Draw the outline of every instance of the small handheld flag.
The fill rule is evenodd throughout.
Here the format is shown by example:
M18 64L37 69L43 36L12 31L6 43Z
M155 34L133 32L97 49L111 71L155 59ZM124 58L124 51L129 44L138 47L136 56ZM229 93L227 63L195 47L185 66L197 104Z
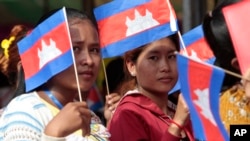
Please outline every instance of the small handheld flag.
M189 108L195 137L197 140L214 141L225 141L229 140L229 137L220 118L219 111L219 96L221 88L222 83L224 78L224 71L209 64L206 64L200 61L196 61L185 56L177 54L177 61L179 73L181 87L181 91L186 102Z
M100 42L102 50L102 54L103 58L113 57L121 55L127 51L133 49L162 38L168 36L177 32L177 22L175 13L168 0L116 0L96 8L94 12L98 25L100 36Z
M25 38L18 42L18 46L20 57L21 55L21 60L25 75L26 90L27 92L41 85L53 76L64 70L73 64L71 49L71 41L66 16L65 7L57 12L40 24L28 35Z
M239 64L241 69L241 72L243 75L250 66L250 57L249 52L250 50L249 45L250 41L249 43L250 27L249 29L250 21L249 15L250 13L250 1L248 0L244 0L246 1L241 1L235 4L226 7L222 9L225 18L228 29L230 34Z
M183 48L180 52L180 53L190 57L193 58L198 59L204 62L206 62L210 64L213 64L215 60L215 57L208 44L205 39L202 27L202 25L200 25L196 27L182 35L182 37L185 47L184 46L185 50L184 52ZM180 90L180 82L178 81L174 88L173 88L169 94L171 94L176 91L179 90Z

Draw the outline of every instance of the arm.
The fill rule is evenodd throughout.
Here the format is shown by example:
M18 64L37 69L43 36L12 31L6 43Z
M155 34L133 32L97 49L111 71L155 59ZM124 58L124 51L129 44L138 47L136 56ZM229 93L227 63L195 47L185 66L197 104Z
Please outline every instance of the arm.
M189 110L187 105L182 95L183 94L179 94L178 102L176 110L176 112L172 121L172 122L169 127L168 131L173 135L178 136L184 138L182 137L186 137L186 135L181 133L183 133L184 126L185 127L187 125L190 120L189 118L190 116Z

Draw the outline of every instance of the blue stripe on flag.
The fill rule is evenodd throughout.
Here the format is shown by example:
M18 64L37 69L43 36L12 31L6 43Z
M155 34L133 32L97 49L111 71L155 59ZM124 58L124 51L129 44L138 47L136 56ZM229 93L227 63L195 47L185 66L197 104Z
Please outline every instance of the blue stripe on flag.
M197 140L198 139L205 139L205 136L203 128L201 123L202 123L196 110L194 106L192 101L191 100L190 94L190 90L187 83L189 78L188 73L189 64L189 60L182 56L178 54L177 55L177 62L180 79L180 83L184 84L186 84L181 87L182 94L189 108L190 112L190 116L192 123L193 126L192 127L194 130L195 131L194 134ZM182 70L182 72L179 71Z
M116 0L111 2L110 2L100 6L94 9L95 16L97 21L101 20L116 14L127 10L143 4L146 3L150 2L152 0Z
M209 100L211 111L214 116L215 121L221 132L225 140L225 141L229 141L229 136L221 120L219 110L220 109L219 106L220 92L221 88L224 78L225 74L223 70L217 68L213 68L212 75L212 77L210 81L211 82L210 87L209 89L211 90Z
M200 25L196 27L182 36L184 42L186 47L190 46L189 45L202 38L204 38L204 34L203 32L202 25Z
M112 44L110 44L104 48L102 48L102 57L105 58L118 56L130 50L141 46L146 44L160 39L171 35L175 33L176 33L176 31L172 32L170 28L170 23L166 23L166 24L161 25L151 29L132 36L119 41Z
M58 73L64 70L70 66L71 66L73 62L72 57L71 50L69 50L63 54L45 65L40 71L30 78L26 80L26 91L28 92L34 88L38 87L39 86L44 83L52 77Z
M22 41L18 42L18 46L22 47L23 48L19 48L19 53L22 54L28 50L30 48L39 40L46 34L52 30L56 27L64 22L66 22L65 19L63 9L60 10L51 16L47 19L41 24L36 27L25 39L25 41L21 40ZM28 41L30 42L27 42Z

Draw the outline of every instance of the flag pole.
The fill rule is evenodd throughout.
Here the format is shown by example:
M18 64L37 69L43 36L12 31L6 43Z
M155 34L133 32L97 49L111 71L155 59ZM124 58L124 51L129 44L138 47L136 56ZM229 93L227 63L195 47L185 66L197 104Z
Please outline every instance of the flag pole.
M185 44L184 43L183 39L179 30L178 31L178 35L180 40L181 46L184 52L184 54L187 54L188 55Z
M103 58L102 60L103 69L104 73L104 76L106 84L106 88L108 96L110 94L109 90L109 86L107 76L105 63Z
M82 94L81 93L79 80L77 70L75 59L75 58L72 46L71 37L70 37L70 41L71 47L70 46L71 50L70 48L71 51L73 63L74 69L76 80L78 90L79 100L81 103L82 101ZM67 19L66 10L64 6L63 8L64 14L67 26L68 35L70 36L68 21Z
M177 22L176 21L173 13L171 4L169 0L166 0L170 11L170 27L171 31L175 31L177 31L177 32L178 35L180 40L181 46L182 47L185 54L187 54L186 48L180 32L178 29L178 32L177 29L177 25L176 24Z

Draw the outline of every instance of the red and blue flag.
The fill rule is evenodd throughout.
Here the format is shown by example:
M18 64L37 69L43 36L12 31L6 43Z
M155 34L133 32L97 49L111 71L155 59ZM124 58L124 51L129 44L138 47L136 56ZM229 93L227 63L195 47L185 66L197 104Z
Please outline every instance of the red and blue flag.
M100 37L100 42L102 53L103 58L113 57L121 55L125 52L162 38L176 33L178 29L176 16L174 10L170 4L169 0L115 0L94 9L94 13L98 24L99 33Z
M186 52L183 51L185 50L181 50L181 54L184 54L188 56L194 57L210 64L213 64L215 60L215 57L213 53L205 39L204 34L202 27L202 25L199 25L188 32L184 34L183 35L182 37L186 47Z
M95 112L95 111L99 111L102 107L103 109L104 104L103 99L99 91L97 86L95 84L91 89L87 98L87 103L90 109Z
M229 136L225 129L223 124L220 118L219 109L219 102L220 92L223 80L225 75L224 71L207 63L195 60L179 54L177 56L177 61L179 73L181 87L181 91L190 111L190 114L195 137L197 140L214 141L229 141Z
M250 41L249 43L250 27L249 29L250 21L250 17L249 19L250 11L250 1L248 0L244 0L226 7L222 10L224 15L227 26L231 37L232 41L236 54L241 70L241 72L243 75L250 66L250 57L249 53L250 49L249 47Z
M27 92L43 84L53 76L64 70L73 64L71 49L71 43L66 14L65 9L66 8L62 8L62 9L58 11L36 27L33 31L18 43L19 52L21 57L21 60L25 75L26 90Z
M181 54L185 54L187 56L198 59L204 62L206 62L210 64L213 64L215 60L215 57L213 53L205 39L204 34L202 27L202 25L198 25L198 26L189 31L182 35L182 38L185 45L185 51L183 48L180 52ZM175 86L171 91L169 94L171 94L176 91L179 90L180 90L180 82L178 81Z

